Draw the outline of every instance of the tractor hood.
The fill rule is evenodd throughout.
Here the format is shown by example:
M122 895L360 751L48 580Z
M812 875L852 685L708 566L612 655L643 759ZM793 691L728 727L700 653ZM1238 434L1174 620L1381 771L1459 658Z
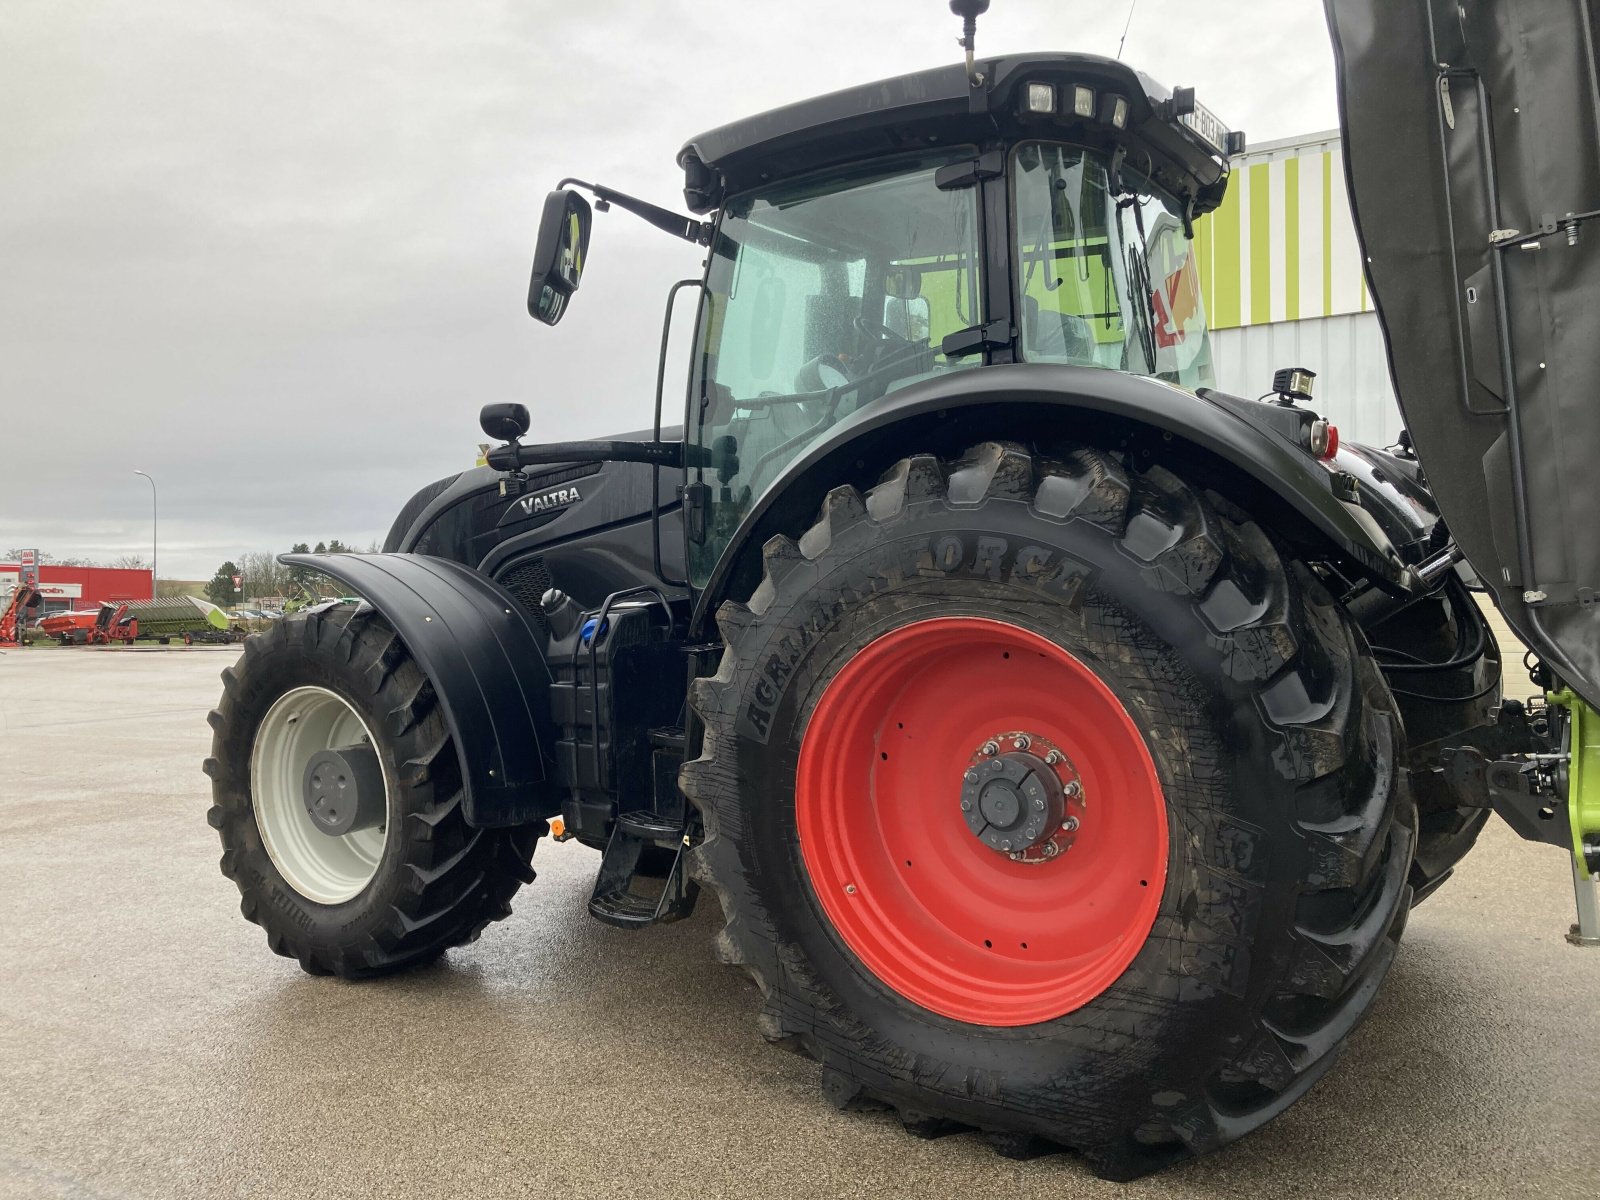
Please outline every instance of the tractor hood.
M1600 704L1600 213L1600 84L1591 0L1325 0L1338 77L1346 171L1371 291L1387 338L1391 373L1409 433L1448 526L1514 630L1592 704Z

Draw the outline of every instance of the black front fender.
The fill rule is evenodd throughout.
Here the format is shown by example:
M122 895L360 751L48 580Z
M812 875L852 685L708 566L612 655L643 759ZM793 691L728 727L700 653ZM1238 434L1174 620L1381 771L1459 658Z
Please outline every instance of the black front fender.
M549 705L550 674L544 659L544 635L510 594L484 575L450 560L414 554L387 553L360 555L280 555L284 564L306 567L335 578L371 604L389 622L431 682L459 754L464 792L463 811L469 825L507 827L540 819L560 811L560 793L552 781L548 751L556 741Z
M896 391L836 424L782 471L747 513L701 594L695 622L698 629L730 590L741 570L749 570L749 552L798 521L810 521L825 490L916 451L951 452L982 440L1110 439L1113 445L1141 437L1149 438L1169 465L1191 476L1199 470L1210 487L1237 480L1245 486L1233 499L1249 509L1251 501L1286 508L1286 518L1325 543L1332 554L1389 590L1407 590L1407 570L1399 551L1369 511L1334 494L1332 472L1281 434L1249 419L1251 402L1223 396L1203 396L1148 378L1102 369L1066 365L1014 364L961 371Z

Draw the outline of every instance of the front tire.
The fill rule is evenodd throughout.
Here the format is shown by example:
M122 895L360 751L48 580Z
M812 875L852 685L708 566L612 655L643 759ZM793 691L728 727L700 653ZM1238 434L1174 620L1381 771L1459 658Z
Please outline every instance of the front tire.
M429 682L390 626L376 612L344 610L300 613L248 639L240 662L223 672L224 696L208 718L215 734L205 769L214 782L208 820L222 840L221 870L240 888L242 914L263 928L273 952L296 959L307 972L357 978L384 974L434 960L448 948L473 941L489 922L509 915L512 895L535 876L529 862L543 823L502 830L475 829L464 823L458 755ZM302 780L314 754L343 747L372 750L376 763L361 827L337 835L318 826L305 805Z
M1400 783L1401 726L1370 652L1317 578L1240 513L1159 468L1134 476L1109 453L1076 448L1037 461L1017 447L988 443L950 464L924 455L901 461L869 495L838 487L804 537L767 543L764 579L747 605L725 604L717 616L727 646L719 671L690 692L705 741L680 778L707 831L693 868L721 897L727 922L716 950L751 973L763 993L761 1031L820 1060L825 1093L838 1105L888 1104L917 1135L974 1127L1009 1156L1071 1147L1105 1177L1127 1179L1235 1139L1289 1107L1331 1065L1392 962L1408 906L1414 815ZM1082 783L1081 830L1055 854L981 842L968 818L963 780L984 761L1014 760L1020 787L1056 788L1025 752L1055 747ZM1038 656L1027 672L1008 656Z

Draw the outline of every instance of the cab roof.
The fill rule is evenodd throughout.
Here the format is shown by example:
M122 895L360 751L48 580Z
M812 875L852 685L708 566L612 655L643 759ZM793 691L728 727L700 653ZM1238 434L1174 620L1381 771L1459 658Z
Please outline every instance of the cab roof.
M957 63L865 84L794 103L712 129L689 140L677 157L686 174L685 199L692 212L704 213L719 207L726 196L831 165L942 145L990 144L1030 137L1060 137L1091 145L1126 146L1132 162L1152 165L1151 176L1176 197L1193 199L1196 216L1217 207L1226 188L1226 158L1178 120L1173 110L1173 92L1120 61L1087 54L1044 52L978 61L984 84L971 87L964 65ZM1118 131L1099 119L1082 119L1068 114L1041 115L1021 112L1025 83L1053 83L1064 96L1077 84L1095 89L1097 109L1104 99L1121 95L1130 106L1125 130Z

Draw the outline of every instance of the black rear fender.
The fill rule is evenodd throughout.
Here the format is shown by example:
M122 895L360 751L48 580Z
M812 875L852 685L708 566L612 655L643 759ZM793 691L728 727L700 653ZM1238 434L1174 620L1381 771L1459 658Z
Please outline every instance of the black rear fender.
M431 682L459 754L464 787L463 812L469 825L506 826L528 823L559 812L561 797L548 755L556 740L549 704L550 675L544 656L545 637L520 604L498 584L472 569L446 559L411 554L387 553L362 555L285 554L279 561L328 574L362 597L389 622Z
M1334 494L1334 472L1278 432L1248 420L1251 402L1218 396L1200 396L1151 379L1100 369L1059 365L1019 364L965 371L903 389L841 421L782 472L745 517L700 596L694 625L699 630L724 598L748 596L759 581L761 546L773 535L807 528L828 489L846 483L869 487L885 469L909 453L926 452L949 456L985 440L1014 440L1046 451L1054 441L1081 442L1129 452L1136 466L1166 465L1196 486L1217 491L1312 557L1336 561L1351 579L1370 579L1392 593L1409 590L1407 561L1373 513Z

